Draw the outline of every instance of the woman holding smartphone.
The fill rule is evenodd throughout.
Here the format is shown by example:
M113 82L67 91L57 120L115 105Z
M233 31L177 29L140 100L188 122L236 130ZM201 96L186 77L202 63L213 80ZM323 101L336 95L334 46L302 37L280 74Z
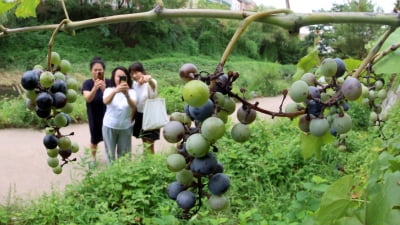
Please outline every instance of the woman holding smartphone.
M95 161L96 157L97 147L99 142L103 141L102 132L102 123L104 114L106 110L106 106L103 102L103 93L106 88L110 86L111 82L109 79L104 79L104 72L106 68L104 61L99 57L95 57L90 61L89 67L93 78L84 81L82 88L82 93L85 99L86 103L87 112L90 134L90 147L92 155Z
M112 161L113 161L127 153L131 153L131 137L132 133L131 118L132 112L134 112L136 105L136 92L131 88L132 84L132 79L128 76L128 72L126 68L122 66L118 66L112 71L111 78L111 85L104 92L103 97L103 101L107 108L103 120L102 132L106 148L107 164L110 165Z

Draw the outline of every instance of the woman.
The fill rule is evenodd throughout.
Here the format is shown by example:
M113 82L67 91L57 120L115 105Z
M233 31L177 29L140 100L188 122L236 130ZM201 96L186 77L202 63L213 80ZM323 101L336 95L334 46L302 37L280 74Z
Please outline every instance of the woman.
M104 79L104 72L106 68L104 61L99 57L95 57L90 61L89 68L93 78L86 80L83 84L82 89L82 93L86 102L87 113L89 125L90 133L90 147L92 156L96 161L96 157L97 147L99 142L103 141L102 132L102 123L104 114L106 110L106 107L103 102L103 92L111 83L109 79Z
M147 144L150 150L154 155L154 142L160 139L160 129L148 131L144 131L142 128L143 114L144 107L146 100L150 97L157 97L157 84L156 80L151 77L152 76L147 74L143 66L140 62L133 62L129 67L129 73L132 77L134 81L133 84L133 89L135 90L137 98L137 105L135 115L135 121L133 127L133 131L132 135L137 138L141 138L143 142Z
M132 83L132 79L128 76L128 72L126 68L121 66L118 66L112 71L110 87L105 89L103 96L103 101L107 108L103 120L103 125L102 132L106 148L107 163L109 164L116 159L131 151L131 135L132 133L131 118L136 106L136 96L135 91L131 89ZM118 155L116 157L115 150Z

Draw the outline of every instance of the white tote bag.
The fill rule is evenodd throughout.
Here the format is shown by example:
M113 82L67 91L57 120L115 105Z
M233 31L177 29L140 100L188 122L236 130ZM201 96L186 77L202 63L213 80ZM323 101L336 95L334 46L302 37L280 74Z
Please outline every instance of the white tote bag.
M142 129L145 131L159 129L163 127L169 120L166 109L165 99L164 98L160 98L156 97L158 98L151 98L147 99L144 107L143 116Z

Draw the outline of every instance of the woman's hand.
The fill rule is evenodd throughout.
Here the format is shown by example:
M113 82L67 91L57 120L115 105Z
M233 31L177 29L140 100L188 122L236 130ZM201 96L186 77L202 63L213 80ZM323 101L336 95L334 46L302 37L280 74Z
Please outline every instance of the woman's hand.
M100 88L102 90L104 90L106 87L105 81L100 79L96 79L94 84L95 90L99 89Z
M125 83L121 83L117 86L115 90L116 92L120 92L124 94L124 95L128 95L128 91L130 87L129 86L126 82Z

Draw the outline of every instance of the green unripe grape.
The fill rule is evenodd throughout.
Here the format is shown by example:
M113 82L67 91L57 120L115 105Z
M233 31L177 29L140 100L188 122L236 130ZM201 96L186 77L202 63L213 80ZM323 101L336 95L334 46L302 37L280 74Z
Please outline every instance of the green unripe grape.
M58 145L61 150L67 150L71 149L72 145L72 143L69 137L65 136L58 138Z
M73 112L74 107L74 103L69 103L67 102L65 106L62 108L61 107L61 111L64 113L67 113L68 114Z
M301 78L301 80L305 81L309 86L314 86L316 82L316 78L314 74L312 73L305 73Z
M343 77L340 77L336 79L337 84L343 84L344 82L345 81Z
M53 158L58 156L58 149L56 148L52 149L47 149L47 154L49 157L53 157Z
M237 142L244 142L248 140L250 136L250 129L247 124L238 123L234 125L231 130L231 135L233 139Z
M228 207L229 206L229 202L228 198L227 198L223 195L214 195L212 194L208 200L209 205L211 209L216 211L220 211Z
M61 174L62 172L62 168L59 164L57 167L53 168L52 167L53 173L57 174Z
M50 58L51 64L58 66L60 64L61 60L60 55L56 52L51 52L51 54Z
M68 89L67 91L66 98L67 96L67 101L68 103L72 103L75 102L78 96L77 92L73 89Z
M347 151L347 146L342 144L341 143L338 147L338 151L344 152Z
M61 61L59 65L60 69L60 70L63 74L67 74L71 69L71 65L69 61L64 59L62 60Z
M321 93L321 97L320 97L322 102L324 102L328 101L330 97L327 93L323 92Z
M177 172L185 168L186 164L186 161L184 157L180 154L175 153L168 156L166 161L167 165L167 168L172 172Z
M233 113L233 111L234 113L236 108L236 104L234 100L234 99L228 96L225 96L225 100L224 103L223 108L227 113L229 115Z
M56 79L65 81L66 79L65 75L59 71L58 71L54 73L54 78Z
M68 120L64 113L58 113L54 118L54 123L57 127L61 128L59 127L64 127L68 125Z
M369 93L368 97L370 100L374 100L376 98L376 94L374 90L370 90Z
M203 121L203 122L201 126L201 133L203 137L211 143L213 143L219 139L224 135L225 131L225 123L220 118L214 117L210 117Z
M377 98L381 99L382 100L386 98L387 97L387 93L385 89L380 89L382 90L379 90L377 94Z
M67 87L68 89L72 89L76 91L78 91L79 87L79 85L76 79L69 77L68 78L66 81Z
M384 85L382 81L383 80L377 80L375 83L375 89L377 90L381 90L382 89Z
M187 169L182 169L176 173L176 179L180 184L185 185L189 185L193 183L194 176L192 171Z
M228 113L225 111L221 110L220 112L219 110L215 116L219 118L225 123L227 123L228 119Z
M73 153L77 153L79 150L79 145L75 142L74 141L71 145L71 152Z
M212 95L214 96L212 97L215 103L216 104L217 104L221 106L223 106L225 103L225 96L220 92L216 92Z
M35 90L27 90L25 93L26 98L27 98L34 102L36 101L36 96L37 98L38 94Z
M42 86L46 88L47 88L51 87L54 83L55 77L54 79L54 75L51 72L47 71L45 71L41 73L39 81Z
M345 112L343 116L339 116L338 113L333 119L332 126L338 134L342 134L347 132L351 129L352 125L352 120L350 116L347 114Z
M301 80L297 80L299 81L295 81L291 86L289 90L289 95L292 99L293 101L298 103L302 102L306 100L309 93L309 89L308 85L305 81Z
M327 58L323 60L319 69L320 74L327 77L331 77L335 75L337 70L337 64L335 60L336 59L329 58Z
M203 105L208 101L209 97L209 89L207 85L203 82L199 80L191 80L185 84L182 90L182 93L184 101L189 105L193 107L198 107Z
M314 135L315 136L320 137L324 135L329 129L329 123L326 119L314 118L316 119L312 119L310 123L310 133Z
M183 124L185 124L189 126L191 125L192 121L190 117L185 113L179 112L173 112L170 116L170 120L173 121L177 121Z
M288 103L285 107L285 113L290 113L299 111L299 109L298 104L294 102L292 102Z
M58 166L59 165L59 161L58 158L54 157L50 157L47 159L47 163L50 167L54 168Z
M369 119L370 117L370 122L374 122L378 120L378 116L377 113L372 111L371 113L370 111L370 116Z
M364 97L368 97L369 95L369 88L366 86L362 84L362 96Z
M204 156L208 153L210 148L210 144L208 140L201 134L200 133L196 133L189 136L189 137L186 141L186 149L189 154L194 157L200 158Z

